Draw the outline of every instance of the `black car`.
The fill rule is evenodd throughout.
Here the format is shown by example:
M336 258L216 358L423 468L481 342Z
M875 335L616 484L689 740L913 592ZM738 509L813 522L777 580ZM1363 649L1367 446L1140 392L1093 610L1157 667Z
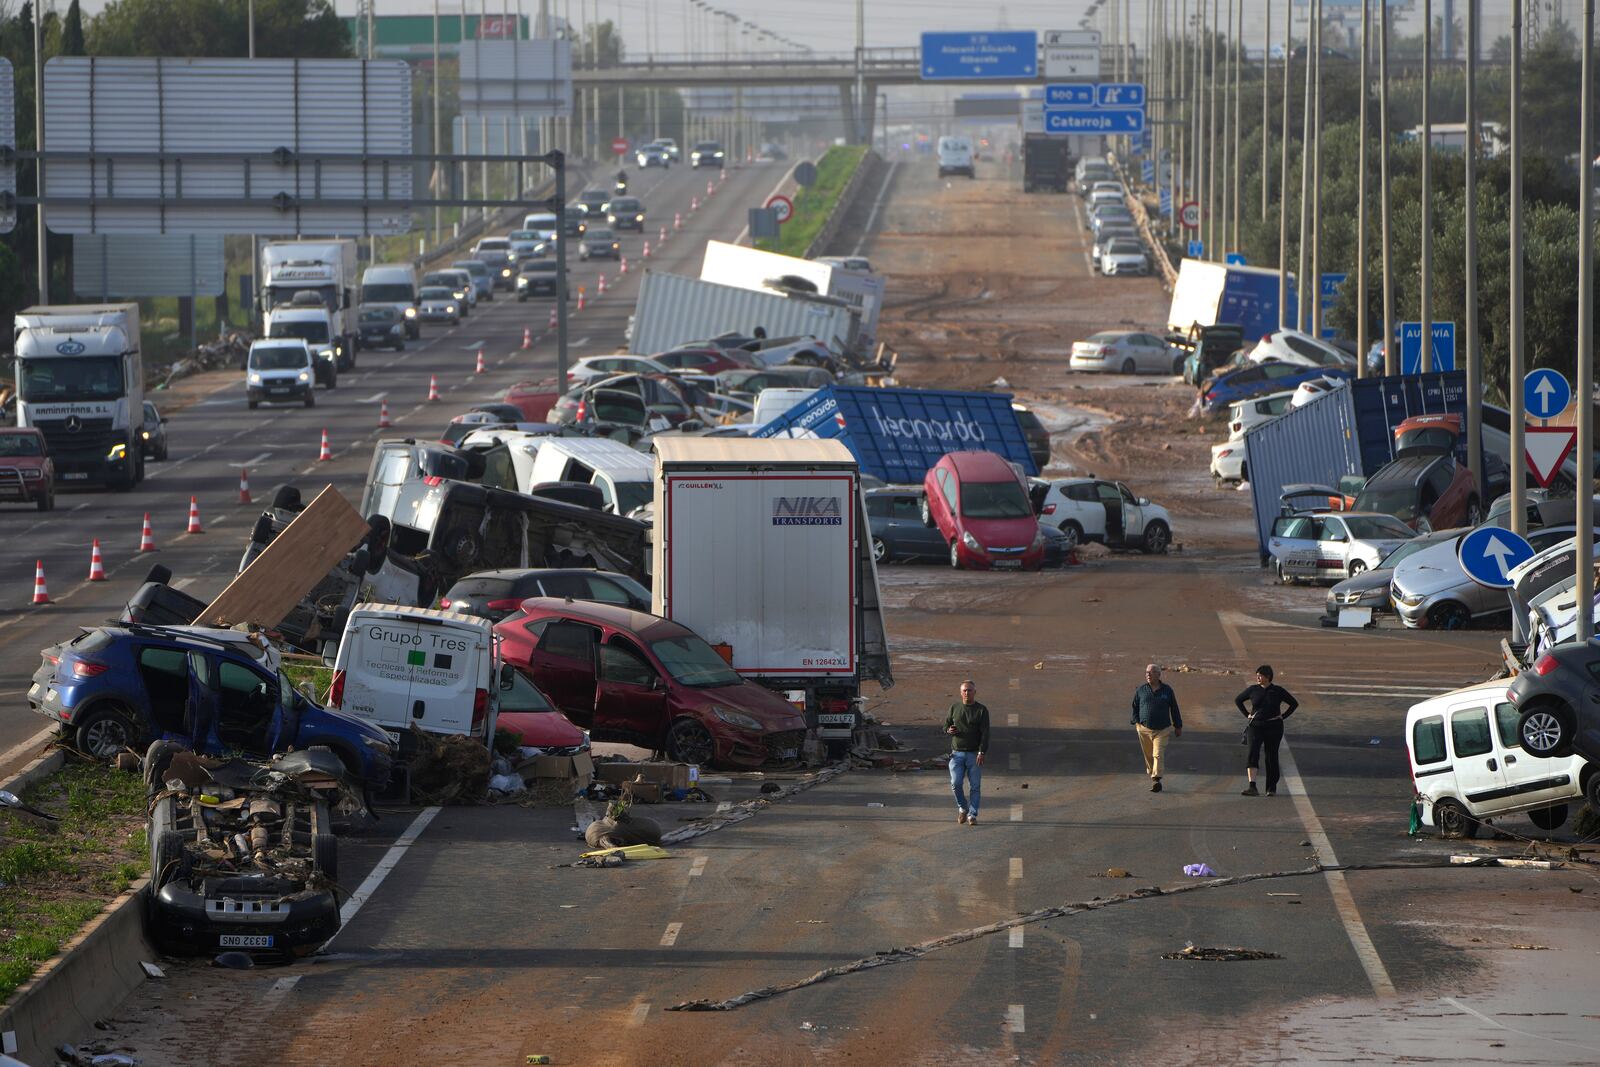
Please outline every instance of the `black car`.
M722 145L718 142L709 141L697 143L691 152L691 164L694 169L711 166L722 169L725 162L725 153Z
M522 601L531 597L560 597L622 606L634 611L649 613L651 609L651 593L637 581L625 574L581 568L557 569L506 569L473 573L457 581L439 602L442 608L499 622L518 611Z
M1532 668L1515 675L1506 696L1518 711L1517 736L1524 751L1534 758L1561 758L1576 753L1592 763L1600 763L1600 646L1587 642L1558 645L1537 658ZM1587 788L1588 804L1600 811L1600 775L1591 775Z
M1039 521L1039 531L1044 543L1044 550L1041 562L1041 569L1058 569L1066 565L1075 544L1064 532L1046 522Z
M605 189L586 189L580 193L574 206L580 208L584 213L585 220L591 219L604 214L604 206L611 196Z
M518 272L515 282L515 290L519 301L526 301L530 296L541 295L556 296L558 287L558 263L554 258L526 260L518 264ZM569 284L568 289L568 300L572 298Z
M586 212L583 206L575 205L569 205L564 209L563 222L563 232L565 236L580 237L587 231Z
M168 441L165 426L168 420L160 414L153 402L146 400L143 404L143 425L141 431L141 445L144 456L160 461L165 461L168 457Z
M396 308L385 305L365 307L360 310L358 320L358 347L374 349L381 347L404 351L406 341L404 320Z
M642 233L645 225L646 213L643 203L636 197L614 197L606 206L606 219L616 231L629 229L636 230Z
M949 547L940 531L924 524L922 520L922 490L918 488L885 488L866 492L865 497L874 557L879 564L920 559L941 562L949 561Z

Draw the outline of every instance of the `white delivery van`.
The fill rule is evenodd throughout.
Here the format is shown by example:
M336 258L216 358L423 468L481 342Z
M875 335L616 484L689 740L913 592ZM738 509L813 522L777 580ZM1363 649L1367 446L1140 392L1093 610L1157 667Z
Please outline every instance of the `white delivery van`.
M541 240L548 242L556 238L561 228L560 222L555 214L550 212L536 212L525 215L521 229L538 233Z
M480 738L489 744L494 732L495 699L499 691L499 663L490 621L486 619L436 609L372 603L357 603L350 612L334 666L330 703L341 710L368 718L390 733L400 745L403 758L410 748L409 729L413 725L426 732Z
M775 386L762 389L756 396L751 422L753 427L761 427L781 416L816 392L816 388L782 387Z
M402 315L407 338L414 340L420 338L420 321L418 305L420 287L415 269L406 263L369 266L362 276L360 303L365 306L391 306Z
M654 459L618 441L606 438L548 438L539 445L533 461L531 483L528 487L550 482L581 482L595 485L600 489L607 511L626 516L635 509L653 503L655 478Z
M971 140L964 136L945 135L940 138L937 151L939 168L938 176L942 178L954 174L963 174L970 178L975 178L975 153Z

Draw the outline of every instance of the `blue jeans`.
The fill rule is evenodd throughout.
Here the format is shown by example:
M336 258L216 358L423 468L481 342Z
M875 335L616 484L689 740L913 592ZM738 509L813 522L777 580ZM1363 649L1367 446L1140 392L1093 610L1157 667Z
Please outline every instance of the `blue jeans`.
M981 768L978 763L978 753L966 751L953 751L951 755L949 764L951 784L958 810L974 817L978 814L981 790ZM970 802L964 791L963 786L966 781L970 781Z

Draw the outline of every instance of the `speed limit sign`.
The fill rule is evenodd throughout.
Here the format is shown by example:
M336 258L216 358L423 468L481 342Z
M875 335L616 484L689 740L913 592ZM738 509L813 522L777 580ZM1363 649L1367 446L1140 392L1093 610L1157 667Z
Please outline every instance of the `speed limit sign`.
M1201 222L1201 211L1199 201L1190 201L1182 204L1180 219L1183 226L1190 229L1199 229Z
M787 197L780 194L772 196L766 203L766 207L774 211L777 220L780 225L788 221L792 216L794 211L793 202Z

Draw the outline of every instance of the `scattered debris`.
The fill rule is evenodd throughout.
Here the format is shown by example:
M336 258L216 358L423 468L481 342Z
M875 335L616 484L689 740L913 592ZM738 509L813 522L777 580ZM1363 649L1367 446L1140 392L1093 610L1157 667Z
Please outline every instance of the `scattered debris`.
M1163 954L1161 958L1171 960L1181 960L1225 962L1285 959L1281 955L1265 951L1240 948L1199 947L1190 942L1182 951Z
M1184 874L1191 877L1214 877L1216 872L1204 863L1186 864L1183 869Z
M780 792L782 787L777 782L765 782L760 787L761 794L771 794Z
M544 1054L530 1054L525 1057L525 1064L532 1065L548 1065L553 1062L551 1056Z
M1128 870L1117 867L1107 868L1103 873L1092 874L1091 877L1120 879L1134 877Z
M884 808L885 804L881 802L867 802L866 806L870 808Z
M244 952L236 951L229 951L218 954L212 961L213 966L229 969L242 970L253 969L255 965L254 961L250 955Z
M460 735L450 736L428 733L412 726L410 733L417 746L409 763L412 802L425 806L459 804L467 805L480 803L488 792L490 775L490 752L481 739Z
M141 966L147 978L156 979L165 979L166 975L163 969L158 965L152 962L146 961L141 961Z
M1560 868L1562 864L1555 861L1458 854L1450 856L1451 865L1476 866L1494 866L1525 869L1550 870Z
M1515 943L1508 946L1512 950L1546 951L1550 949L1548 946L1533 944L1525 944Z

